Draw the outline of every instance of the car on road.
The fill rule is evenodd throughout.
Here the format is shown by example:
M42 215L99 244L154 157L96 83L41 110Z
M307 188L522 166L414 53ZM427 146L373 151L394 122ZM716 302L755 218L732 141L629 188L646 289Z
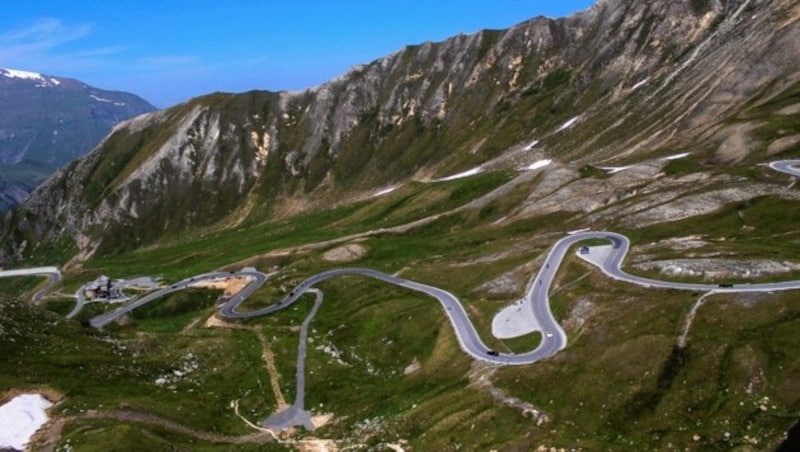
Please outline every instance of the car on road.
M499 356L499 352L498 352L494 350L488 350L487 353L488 355L493 356Z
M719 286L721 288L732 288L733 286L733 284L729 283L720 283Z
M549 337L553 337L553 334L551 332L547 332L546 335L546 337L551 338Z

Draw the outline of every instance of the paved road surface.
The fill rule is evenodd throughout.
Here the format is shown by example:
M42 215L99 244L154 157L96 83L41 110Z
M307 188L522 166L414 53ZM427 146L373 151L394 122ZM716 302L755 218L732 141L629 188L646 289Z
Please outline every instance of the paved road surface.
M777 283L743 284L728 288L710 284L678 283L650 279L627 274L620 269L630 245L627 238L617 233L586 231L563 238L554 245L537 277L524 299L524 303L536 319L543 334L541 345L534 350L519 354L495 354L482 342L462 305L454 295L442 289L364 268L345 268L332 270L315 275L304 281L285 298L270 306L255 311L241 312L237 310L241 303L261 286L270 276L252 269L236 272L235 276L251 277L252 282L230 300L220 311L221 316L236 319L248 318L270 314L291 305L316 283L335 277L347 275L359 275L373 278L431 296L441 303L452 325L461 348L475 358L498 364L529 364L553 355L566 346L566 335L552 315L547 295L556 273L569 248L584 240L601 239L611 242L612 250L600 260L592 261L607 275L615 279L651 288L668 288L685 290L727 292L762 292L799 289L800 282L792 281ZM199 281L219 279L230 277L231 273L213 272L189 278L140 298L114 311L100 315L90 320L91 325L100 328L138 307L173 292L184 289ZM33 295L35 300L40 299L46 291L60 280L60 272L54 266L0 272L0 276L44 275L50 277L50 284ZM785 160L770 163L772 169L800 177L800 160ZM69 317L78 312L83 303L79 295L77 305Z
M242 312L237 309L246 299L266 281L268 275L252 270L236 271L235 276L250 276L254 281L224 305L220 311L221 316L233 319L243 319L267 315L290 306L317 283L340 276L351 275L366 276L431 296L440 302L453 327L460 346L464 352L480 360L503 365L521 365L530 364L554 355L566 346L566 334L554 318L550 309L548 293L557 271L569 249L580 242L595 239L607 240L613 248L598 262L593 262L607 275L615 279L651 288L666 288L683 290L727 292L767 292L800 289L800 281L754 284L738 284L732 287L721 287L715 284L684 283L655 280L625 273L620 269L630 245L626 236L611 232L587 231L565 237L557 242L550 251L538 275L525 297L524 302L531 310L542 331L542 341L536 349L518 354L494 353L483 343L460 301L451 293L436 287L408 280L367 268L340 268L316 274L303 281L285 298L267 307L252 311ZM102 327L134 309L169 293L184 289L196 281L229 277L230 273L217 272L197 276L180 282L168 288L152 293L114 311L93 318L90 322L91 326Z
M46 276L49 281L48 285L34 293L31 299L35 302L39 301L48 291L60 281L61 277L60 271L57 267L49 266L44 267L40 267L0 271L0 278L6 277L27 276Z
M317 313L323 301L323 295L320 290L312 288L308 290L316 295L314 306L302 324L301 329L298 348L296 372L296 397L294 403L289 407L280 412L276 413L260 423L260 425L278 431L299 425L303 426L309 431L314 430L314 426L311 420L311 412L304 410L305 384L305 379L304 370L306 354L308 331L310 323Z
M783 160L770 163L769 166L774 170L785 173L795 176L800 177L800 160Z
M236 295L232 300L237 299L241 299L240 303L261 286L269 276L253 269L246 269L238 272L211 272L184 279L168 287L152 292L125 305L115 310L96 316L89 321L90 325L97 328L101 328L139 307L171 293L183 290L201 281L219 280L232 277L232 276L252 278L252 282Z
M584 231L561 239L553 247L524 299L525 307L531 311L542 331L542 341L535 350L518 354L502 354L489 350L479 337L463 306L454 295L442 289L366 268L344 268L332 270L312 276L301 283L286 297L272 305L258 310L243 312L238 310L239 306L268 279L269 275L250 269L232 273L212 272L186 279L140 298L114 311L100 315L90 320L92 326L100 328L138 307L173 292L184 289L200 281L222 279L235 276L252 278L252 282L225 304L219 312L221 316L234 319L245 319L269 314L285 308L296 302L304 292L313 291L316 295L315 306L303 323L298 351L297 380L297 398L292 406L262 422L266 426L279 429L301 424L312 430L310 414L303 409L304 397L304 367L308 326L322 303L322 293L312 287L316 284L331 278L348 275L366 276L428 295L440 301L452 325L462 350L477 359L503 365L519 365L530 364L553 355L566 346L566 334L554 318L550 309L548 293L557 271L570 248L583 241L600 239L610 242L610 248L604 248L601 255L581 256L612 278L645 287L714 292L765 292L800 289L800 281L753 284L738 284L730 287L711 284L669 282L630 275L620 269L630 245L626 236L611 232ZM0 272L0 277L43 274L51 278L51 284L34 295L37 300L60 279L60 273L53 267ZM772 169L800 177L800 160L788 160L770 163ZM71 316L83 305L79 296L78 303Z

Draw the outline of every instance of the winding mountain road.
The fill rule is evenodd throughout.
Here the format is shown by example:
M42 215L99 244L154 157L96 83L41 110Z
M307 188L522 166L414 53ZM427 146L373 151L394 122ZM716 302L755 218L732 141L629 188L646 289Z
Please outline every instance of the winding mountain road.
M239 306L266 282L270 275L251 268L235 272L212 272L188 278L135 300L113 311L94 317L89 322L91 326L101 328L135 309L156 299L202 282L237 277L247 277L252 281L220 309L219 315L232 319L246 319L270 314L292 305L306 292L316 293L315 304L302 326L298 350L297 381L297 396L293 405L263 421L262 425L278 429L301 424L311 431L310 413L304 410L304 367L308 327L322 304L322 292L314 288L316 284L329 279L348 275L365 276L427 295L439 301L452 325L460 346L464 352L477 359L500 365L521 365L530 364L554 355L566 346L567 336L551 312L548 293L563 259L572 247L587 240L606 240L610 245L581 249L579 256L594 265L611 278L644 287L699 291L711 293L766 292L800 289L800 281L747 284L712 284L669 282L627 274L620 269L630 247L629 239L619 233L599 231L583 231L566 237L555 243L521 303L523 309L529 309L537 325L535 330L542 332L542 340L536 349L521 354L504 354L491 350L483 343L460 301L451 293L439 288L365 268L340 268L316 274L303 281L284 298L267 307L251 311L238 311ZM51 283L34 294L34 301L39 299L60 280L60 272L54 266L31 269L0 271L0 276L47 275ZM800 160L785 160L770 163L770 167L777 171L800 177ZM76 307L69 316L75 315L83 304L82 296L78 295Z
M51 266L46 266L44 267L39 267L0 271L0 278L8 277L31 276L46 276L50 282L47 285L33 294L32 299L35 302L39 301L46 293L60 281L61 277L61 272L57 267Z
M169 287L152 293L114 311L100 315L90 320L92 326L100 328L138 307L165 295L186 288L200 281L242 276L251 278L252 282L227 302L219 312L221 316L232 319L246 319L270 314L292 305L306 292L322 281L342 276L352 275L365 276L427 295L436 299L440 302L453 327L460 346L464 352L480 360L503 365L527 365L552 356L566 346L567 339L565 333L554 317L550 309L548 294L559 267L570 248L583 241L601 239L609 242L610 246L592 248L590 252L596 255L583 256L586 260L600 268L603 273L614 279L646 287L698 291L731 292L768 292L800 289L800 281L752 284L738 284L730 287L713 284L687 283L656 280L628 274L621 270L621 266L630 246L628 238L618 233L599 231L586 231L562 238L553 246L537 276L523 300L524 309L530 309L543 334L540 344L536 349L518 354L506 354L493 352L483 343L460 301L451 293L442 289L366 268L340 268L316 274L303 281L283 299L262 309L243 312L238 310L239 306L266 281L269 275L250 269L233 273L213 272L183 280Z
M219 312L221 316L233 319L241 319L267 315L290 306L316 284L331 278L348 275L358 275L373 278L431 296L440 302L453 327L462 350L477 359L497 364L512 365L530 364L553 355L566 346L566 335L553 316L550 308L548 294L557 270L570 247L586 240L601 239L610 242L610 247L591 248L594 252L603 255L580 256L601 269L606 275L617 280L652 288L664 288L684 290L724 292L765 292L800 289L800 280L774 283L722 285L661 281L628 274L621 270L621 266L630 246L629 240L623 235L611 232L585 231L560 239L550 251L543 266L523 299L523 308L530 310L542 333L542 341L536 349L521 354L503 354L492 351L483 343L460 301L451 293L436 287L412 281L366 268L340 268L313 275L301 283L285 298L267 307L252 311L242 312L237 309L252 293L259 289L270 276L251 268L236 272L213 272L191 277L137 299L113 311L96 316L90 320L89 325L100 328L141 306L170 293L185 289L201 281L218 280L233 276L250 278L251 282L224 305ZM50 284L33 295L34 300L40 299L46 291L60 280L60 271L54 266L18 270L0 271L0 277L31 275L44 275L50 277ZM769 163L771 169L800 177L800 160L783 160ZM77 306L69 316L76 314L82 304L79 296Z
M193 286L200 282L226 279L233 276L238 277L246 277L252 279L251 283L238 293L228 304L238 299L240 303L258 289L267 279L269 275L259 272L254 269L244 269L238 272L211 272L184 279L165 288L150 293L134 300L113 311L102 314L92 318L88 323L95 328L101 328L114 321L120 317L150 302L167 295ZM80 297L78 301L80 304Z

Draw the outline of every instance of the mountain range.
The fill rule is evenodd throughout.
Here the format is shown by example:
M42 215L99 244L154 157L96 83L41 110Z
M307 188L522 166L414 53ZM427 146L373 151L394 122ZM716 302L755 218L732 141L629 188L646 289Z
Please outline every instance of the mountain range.
M791 98L798 89L797 7L792 1L738 1L625 2L604 0L588 10L563 20L536 18L506 30L487 30L441 42L410 46L390 56L359 66L322 86L301 92L257 92L210 95L118 125L96 150L64 168L42 186L16 215L36 216L35 230L52 240L59 234L77 242L83 254L144 244L200 227L233 223L243 218L263 219L329 205L331 201L411 179L424 179L481 165L485 168L520 166L534 159L526 148L532 142L537 153L575 165L629 162L673 152L693 152L702 165L712 168L736 165L758 154L797 149L796 129L773 125L791 119L774 106L776 99ZM135 242L117 240L124 236L135 236Z
M319 421L312 433L281 432L279 447L326 437L330 448L441 450L573 450L771 449L781 444L800 413L800 312L796 290L737 292L745 283L800 280L797 177L768 163L800 159L800 9L796 0L600 0L591 8L564 19L534 18L514 26L413 45L353 69L322 85L297 92L215 93L119 122L91 152L64 165L1 219L0 262L6 266L59 265L63 274L62 288L37 305L2 303L0 328L24 346L0 347L4 362L17 363L0 372L0 391L25 385L59 390L61 403L52 411L68 424L61 434L79 451L133 444L140 449L221 447L220 442L257 450L273 439L248 420L267 419L288 405L298 369L305 368L305 408ZM491 356L518 356L548 342L553 332L522 315L520 295L538 287L566 337L563 348L530 365L496 366L467 351L449 322L452 307L409 290L420 286L457 299ZM70 294L104 274L108 281L143 276L162 278L167 295L95 331L90 320L115 307L93 302L81 311ZM219 318L216 309L245 283L235 275L242 269L264 271L265 284L245 300L241 311L259 310L287 296L298 298L297 305L245 322ZM598 233L551 262L553 245L586 230L618 232L610 243ZM382 271L380 282L354 273L303 284L307 277L346 266ZM0 280L0 293L32 294L38 281L9 282ZM299 330L309 334L305 367L296 364ZM526 330L494 335L497 319L520 323ZM604 254L619 259L601 271L586 262ZM692 284L651 287L645 278ZM416 282L411 286L387 285L400 278Z
M59 167L73 160L94 148L111 129L121 121L156 109L147 102L132 94L95 88L77 80L12 69L0 69L0 210L4 210L20 201L42 181Z

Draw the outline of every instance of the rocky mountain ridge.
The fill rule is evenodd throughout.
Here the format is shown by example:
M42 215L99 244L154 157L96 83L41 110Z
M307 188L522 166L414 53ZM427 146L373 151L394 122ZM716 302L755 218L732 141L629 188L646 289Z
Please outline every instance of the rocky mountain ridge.
M623 1L603 0L590 9L565 19L536 18L506 30L490 30L410 47L359 67L319 87L296 93L213 94L118 125L96 150L50 177L3 225L6 259L23 255L22 242L74 239L82 256L143 245L197 228L221 227L314 209L386 186L476 167L516 169L545 157L554 158L564 171L548 174L554 189L569 185L569 191L557 191L586 214L637 195L653 178L671 170L665 161L636 176L616 175L603 182L610 194L598 202L596 189L574 190L587 183L578 171L587 165L639 163L680 151L692 153L700 169L709 170L761 159L766 149L783 139L783 153L796 151L796 126L781 126L799 115L778 113L795 105L800 82L799 6L788 0ZM663 183L677 200L689 191L687 185L668 176ZM721 183L712 177L691 188L701 190ZM554 194L534 191L526 206ZM522 205L515 214L525 216L538 214ZM779 191L770 187L752 196Z

